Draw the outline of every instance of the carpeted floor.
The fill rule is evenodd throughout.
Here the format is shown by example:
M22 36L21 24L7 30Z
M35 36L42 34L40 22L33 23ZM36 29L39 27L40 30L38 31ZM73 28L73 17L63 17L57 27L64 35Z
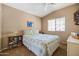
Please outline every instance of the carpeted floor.
M35 56L35 54L30 51L25 47L24 46L20 46L9 50L6 50L0 53L0 55L5 56ZM64 45L60 46L54 53L53 56L66 56L67 54L67 50L66 45L62 46Z

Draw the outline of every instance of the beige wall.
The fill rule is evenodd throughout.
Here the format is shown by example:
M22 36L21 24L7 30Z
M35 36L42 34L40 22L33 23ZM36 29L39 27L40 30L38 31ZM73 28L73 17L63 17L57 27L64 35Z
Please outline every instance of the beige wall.
M68 37L72 31L76 32L79 31L79 25L74 25L74 12L79 9L77 8L79 7L78 4L76 4L71 6L70 6L56 11L48 15L43 18L42 19L42 31L48 34L54 34L59 35L62 40L67 40ZM49 32L47 28L48 28L47 25L48 27L47 22L48 20L58 17L62 17L60 16L65 16L66 18L66 26L65 24L66 27L65 32Z
M0 50L1 48L1 3L0 5Z
M32 15L19 10L5 5L2 5L2 10L3 10L2 14L3 18L2 25L2 29L3 31L2 32L3 34L6 33L18 31L23 30L29 29L29 28L25 26L25 23L29 20L33 22L33 28L36 28L37 30L41 30L41 18L40 18L36 16L34 16ZM7 39L3 39L3 48L7 47ZM5 36L5 38L6 38L6 37Z
M41 18L31 15L27 13L21 11L14 8L9 7L4 5L2 5L3 13L3 33L8 32L10 32L15 31L28 29L25 25L25 23L29 20L33 21L33 24L36 29L41 30Z

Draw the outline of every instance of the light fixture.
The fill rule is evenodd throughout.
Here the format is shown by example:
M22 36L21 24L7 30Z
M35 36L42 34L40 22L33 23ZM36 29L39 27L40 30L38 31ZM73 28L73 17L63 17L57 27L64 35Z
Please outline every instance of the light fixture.
M44 3L44 10L47 11L49 6L50 7L51 7L57 4L53 3Z

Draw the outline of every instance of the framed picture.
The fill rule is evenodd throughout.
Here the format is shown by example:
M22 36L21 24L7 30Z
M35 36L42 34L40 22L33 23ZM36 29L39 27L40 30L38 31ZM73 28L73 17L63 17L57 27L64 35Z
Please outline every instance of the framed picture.
M31 21L27 21L27 27L32 27L32 23L33 24Z
M79 10L75 12L74 15L74 20L76 25L79 25Z

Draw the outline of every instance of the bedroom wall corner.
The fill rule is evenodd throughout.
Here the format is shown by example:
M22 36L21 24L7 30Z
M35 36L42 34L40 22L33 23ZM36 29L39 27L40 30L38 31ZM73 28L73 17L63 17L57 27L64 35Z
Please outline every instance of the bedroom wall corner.
M2 15L1 17L2 13L1 9L2 7L0 2L0 51L1 49L1 31L2 27L1 29L2 25L1 27L2 21L1 23L2 19Z

